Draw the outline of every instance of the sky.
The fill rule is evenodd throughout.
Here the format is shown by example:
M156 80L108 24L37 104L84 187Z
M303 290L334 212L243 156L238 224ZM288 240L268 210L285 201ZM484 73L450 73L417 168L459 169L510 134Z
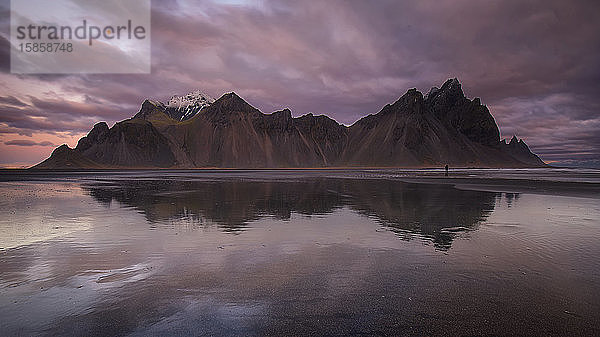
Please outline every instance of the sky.
M100 120L110 125L134 115L146 97L166 102L172 95L182 95L198 89L214 97L233 91L265 113L289 107L295 117L310 113L327 115L348 126L365 115L378 112L385 104L393 102L412 87L426 93L432 86L439 86L448 78L459 78L466 96L480 98L495 118L503 138L521 137L545 162L561 166L600 167L600 9L600 1L510 0L499 1L445 0L326 0L257 0L153 1L151 11L151 74L112 74L22 75L10 73L10 0L0 0L0 167L30 166L47 158L55 147L64 143L72 147Z

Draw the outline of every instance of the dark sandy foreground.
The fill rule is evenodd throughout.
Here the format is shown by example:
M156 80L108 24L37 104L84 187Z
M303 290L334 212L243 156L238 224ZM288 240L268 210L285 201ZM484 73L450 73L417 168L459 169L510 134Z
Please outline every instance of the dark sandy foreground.
M600 336L600 206L595 172L567 171L455 171L448 179L436 171L363 170L259 171L230 171L148 171L0 174L0 323L3 335L84 335L93 336L144 335L252 336L313 335L421 335L446 336L475 335Z

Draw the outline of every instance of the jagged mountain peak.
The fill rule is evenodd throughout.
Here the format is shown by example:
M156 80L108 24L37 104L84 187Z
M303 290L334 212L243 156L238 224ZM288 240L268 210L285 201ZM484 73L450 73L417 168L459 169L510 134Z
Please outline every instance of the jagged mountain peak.
M441 92L460 92L462 95L462 87L460 81L456 78L452 78L447 80L446 80L440 89Z
M230 92L223 95L215 101L211 105L207 112L222 112L226 111L237 112L258 112L258 110L252 106L234 92Z
M423 97L422 93L415 88L408 89L408 91L392 104L388 104L378 113L371 116L375 116L375 118L392 114L411 114L416 113L418 114L423 112ZM363 118L369 118L370 115Z
M394 103L391 105L394 106L412 104L419 104L423 102L423 97L422 93L415 88L411 88L402 96Z
M138 112L133 118L140 118L144 119L153 113L157 109L163 112L164 112L165 108L164 104L158 101L150 100L151 99L147 99L145 100L144 100Z
M443 89L445 86L452 87L456 87L460 88L461 84L457 77L446 80L446 81L442 87Z
M99 122L94 125L92 131L90 132L95 132L93 131L97 130L97 132L103 132L108 130L109 128L107 123L103 121L101 122Z
M72 150L67 144L63 144L59 146L54 150L53 149L52 155L56 155L68 151Z
M250 105L246 101L234 92L229 92L224 94L218 99L215 102L231 104L233 103L238 104L243 104Z
M96 143L103 140L103 138L109 130L109 128L106 122L100 122L95 124L90 132L85 136L80 139L77 144L76 149L81 150L85 150L91 147Z
M214 103L215 99L199 90L197 90L182 96L175 95L169 100L165 107L165 113L170 116L170 117L179 121L184 121L192 118L197 115L198 112Z
M425 100L429 100L431 98L436 95L436 94L440 89L437 87L435 86L431 88L424 97Z
M448 80L439 88L435 87L431 88L425 97L425 99L429 105L434 107L438 106L447 107L455 105L458 102L465 99L461 84L457 78L453 78Z
M362 118L349 128L326 116L309 114L293 118L289 109L284 109L265 115L234 92L226 93L214 101L198 91L173 99L166 105L156 101L146 100L135 118L119 122L109 129L106 123L97 123L87 136L82 138L75 149L60 148L37 168L74 167L305 167L332 166L403 167L439 166L448 163L454 166L483 167L502 167L545 166L543 162L531 152L524 142L515 137L500 142L498 127L489 111L479 100L465 98L458 79L450 79L439 88L433 88L425 97L416 89L409 89L394 103L386 105L379 113ZM189 115L190 107L198 108ZM189 122L182 123L176 122L191 118Z
M186 107L192 105L210 104L215 101L212 97L206 94L199 90L196 90L192 92L182 96L176 95L172 96L168 102L166 106L169 107L179 108Z
M223 94L221 98L229 99L231 98L242 99L241 97L234 92L232 92L234 91Z
M272 113L271 112L271 116L278 117L292 118L292 114L290 109L288 108L284 108L284 109L276 111Z
M500 143L500 148L505 152L509 154L514 158L522 162L531 164L535 166L541 166L546 165L538 156L531 152L528 146L523 140L516 137L516 135L513 135L509 142L505 139Z

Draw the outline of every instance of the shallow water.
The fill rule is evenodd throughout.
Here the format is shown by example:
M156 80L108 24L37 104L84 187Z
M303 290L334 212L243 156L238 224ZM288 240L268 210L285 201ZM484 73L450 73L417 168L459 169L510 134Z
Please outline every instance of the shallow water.
M463 176L475 175L480 179L475 187L465 188L441 179L424 183L410 177L438 176L437 171L324 171L240 171L226 172L188 171L69 173L50 175L4 175L0 187L0 326L3 335L351 335L600 335L600 206L594 172L549 181L585 183L586 194L574 197L570 189L544 185L530 193L517 193L477 187L488 179L527 179L523 172L464 171ZM536 176L550 177L559 173L547 172Z

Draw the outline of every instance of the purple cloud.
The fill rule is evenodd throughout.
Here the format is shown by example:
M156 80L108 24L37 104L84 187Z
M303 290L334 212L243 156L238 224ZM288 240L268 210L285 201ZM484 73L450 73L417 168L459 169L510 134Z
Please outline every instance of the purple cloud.
M47 141L37 142L31 140L27 140L19 139L17 140L13 140L4 142L5 145L23 146L27 147L34 146L46 146L55 147L56 145L51 142Z
M600 98L597 94L600 81L600 22L596 18L600 5L598 1L512 0L498 2L457 0L415 1L377 0L283 1L266 0L232 5L215 2L154 1L152 12L152 75L55 75L21 76L0 74L0 82L12 87L33 83L55 88L59 95L5 93L0 100L0 121L6 128L30 132L88 131L96 121L104 120L110 123L133 116L145 97L167 101L172 94L183 94L198 88L215 97L232 90L266 113L288 106L295 116L309 113L326 114L345 124L349 124L393 101L411 87L425 91L451 77L459 77L467 96L483 98L498 123L503 137L520 136L545 160L566 164L589 163L600 157ZM0 65L6 63L8 26L6 16L0 22ZM0 8L8 8L8 0L1 0Z
M27 106L27 104L21 101L15 97L13 96L0 96L0 104L11 106L22 107Z

